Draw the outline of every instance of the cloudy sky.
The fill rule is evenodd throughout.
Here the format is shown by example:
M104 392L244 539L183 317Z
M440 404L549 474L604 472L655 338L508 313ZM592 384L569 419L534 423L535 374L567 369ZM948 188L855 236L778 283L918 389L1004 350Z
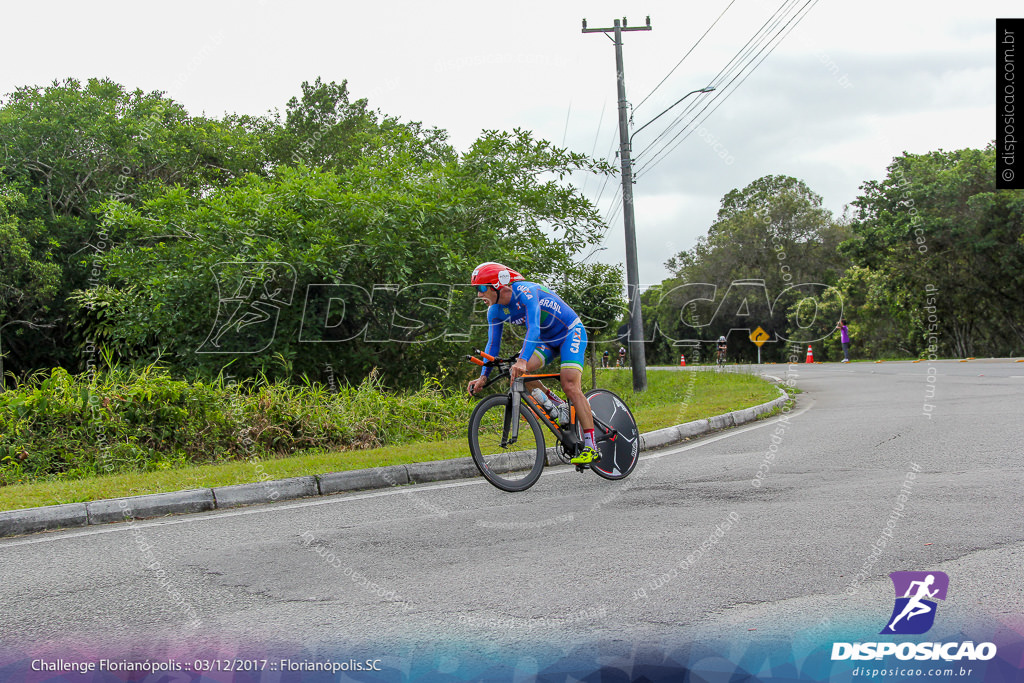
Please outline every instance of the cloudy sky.
M709 0L703 3L629 2L628 24L641 26L650 14L653 30L625 33L625 74L635 131L689 91L717 83L717 92L691 96L637 135L636 214L641 283L656 284L666 275L663 262L707 232L724 194L769 173L801 177L836 215L857 196L861 182L882 177L891 158L901 153L983 146L994 137L994 18L1022 15L1018 2L751 0ZM466 149L483 129L527 128L557 144L615 161L617 122L613 45L603 34L581 34L581 18L593 27L609 27L628 8L624 2L421 3L386 0L373 3L186 0L174 3L102 2L21 3L6 7L0 92L68 77L109 77L133 89L164 90L195 114L260 113L283 106L305 79L348 80L351 92L385 113L447 129L458 149ZM598 204L612 225L598 260L621 263L624 251L619 186L583 176L573 179Z

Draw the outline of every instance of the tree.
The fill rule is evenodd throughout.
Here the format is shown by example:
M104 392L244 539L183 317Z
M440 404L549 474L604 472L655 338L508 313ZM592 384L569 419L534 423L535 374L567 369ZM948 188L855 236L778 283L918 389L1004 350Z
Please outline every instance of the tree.
M60 268L53 260L52 248L46 240L42 222L37 219L25 221L18 217L18 211L23 210L26 203L25 198L16 190L0 183L0 263L4 264L0 276L0 332L6 327L13 327L5 338L0 334L0 390L4 386L5 378L4 359L10 353L15 359L14 368L24 367L22 360L32 343L23 332L41 325L59 288Z
M566 271L558 289L559 295L579 314L587 332L592 370L592 389L597 387L597 348L602 340L607 341L614 337L616 324L628 309L624 294L624 280L621 266L596 263L591 265L581 263Z
M90 79L84 84L74 78L42 88L25 86L13 92L0 110L0 135L4 176L28 193L46 218L70 217L91 218L92 210L108 199L137 204L149 196L153 187L177 184L203 193L232 179L262 168L263 162L255 137L236 121L227 124L201 117L191 117L182 106L158 92L128 91L124 86L107 79Z
M593 206L572 189L543 177L578 170L604 170L603 164L558 149L519 130L515 134L487 133L461 158L417 163L415 155L365 156L341 175L325 169L279 167L270 179L251 175L199 199L182 188L167 190L137 208L117 201L105 205L103 225L119 245L101 257L105 283L119 294L96 288L79 294L84 311L101 295L114 317L105 319L103 333L119 341L125 354L142 345L141 361L161 354L181 367L215 374L232 360L232 371L245 376L261 370L270 374L285 371L273 358L283 358L291 373L317 378L333 367L342 378L356 383L375 366L394 384L417 383L423 374L449 372L466 350L464 339L473 322L473 296L466 283L473 265L498 256L536 274L561 272L580 249L600 236L603 226ZM81 324L97 324L83 313Z
M418 122L404 123L393 117L380 115L369 109L367 99L350 100L346 81L325 83L318 77L313 84L303 81L301 97L292 97L287 104L284 120L278 114L274 115L272 132L267 137L268 156L275 164L300 165L330 169L341 173L351 168L366 156L388 157L400 154L411 154L420 162L436 159L453 159L456 153L446 144L447 132L436 128L426 129Z
M252 122L237 118L222 122L189 115L183 107L159 92L132 91L108 79L91 79L85 83L70 79L43 87L23 87L10 94L0 108L0 180L23 198L9 208L24 230L33 231L34 262L48 264L46 280L57 287L39 290L49 298L46 313L56 325L44 344L27 344L11 363L18 371L58 364L74 367L78 361L68 340L70 312L63 303L70 292L94 283L95 254L110 247L95 212L110 198L136 207L168 185L178 185L200 195L248 172L264 170L263 154ZM7 317L23 314L7 309Z
M1024 191L994 191L995 151L991 144L984 150L937 151L919 155L905 153L890 163L885 180L865 182L861 187L863 194L853 203L858 212L852 227L853 237L841 246L854 262L881 274L895 301L908 314L914 331L908 347L917 354L927 345L925 337L937 332L941 352L961 357L979 354L1006 354L1024 347L1024 331L1019 314L1024 308L1024 217ZM926 311L928 294L935 300ZM904 343L898 338L890 341L894 346Z
M663 362L678 353L672 344L694 339L708 342L735 329L752 332L759 325L779 341L801 338L810 333L794 324L791 298L802 299L836 282L849 261L836 253L836 246L845 238L847 226L834 220L822 201L803 181L787 176L764 176L741 190L732 190L723 197L716 221L696 246L669 259L666 264L674 276L645 294L644 301L651 308L650 317L658 331L649 344L648 355ZM756 357L756 349L746 335L729 337L730 346L750 358ZM814 334L826 334L819 323ZM774 348L775 355L784 355L784 349Z

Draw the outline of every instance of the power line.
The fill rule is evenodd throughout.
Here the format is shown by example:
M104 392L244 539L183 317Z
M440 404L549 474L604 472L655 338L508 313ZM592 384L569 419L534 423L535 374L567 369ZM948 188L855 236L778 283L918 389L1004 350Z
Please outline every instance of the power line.
M604 156L604 160L610 164L614 161L613 152L618 135L616 130L612 138L607 152ZM598 193L597 198L594 203L598 204L606 188L612 177L610 174L606 174L604 180ZM597 141L595 136L595 149Z
M762 44L787 11L787 6L791 3L795 4L798 0L785 0L744 45L719 72L712 81L718 90L723 90L729 85L722 86L737 69L743 70L750 62L745 60L754 48ZM678 125L688 114L701 103L694 101L682 111L675 118L642 153L638 155L638 159L652 149ZM703 112L720 93L713 98L705 99Z
M787 5L794 5L800 0L785 0L744 45L714 77L711 82L719 92L713 98L705 98L702 102L694 101L684 108L668 126L642 151L637 156L638 161L652 149L665 137L694 109L703 102L704 108L701 113L711 104L713 100L719 97L732 81L721 86L737 68L745 69L749 62L743 62L747 55L759 45L763 44L765 39L778 24L782 17L788 12Z
M692 121L673 137L655 156L651 161L644 166L644 170L648 171L661 161L684 141L726 101L751 74L759 68L764 61L804 18L819 0L807 0L803 6L776 35L778 36L784 31L786 32L757 63L752 69L745 74L736 87L731 90L721 101L696 124ZM679 141L672 145L672 143L682 135L690 125L694 125ZM695 119L705 112L706 107L693 118ZM792 21L798 17L795 24ZM763 52L764 48L760 51Z
M657 91L659 87L665 83L668 79L701 42L721 19L732 5L734 4L735 0L731 0L729 4L716 19L687 52L662 80L656 85L648 95L644 97L639 104L634 107L634 111L641 106Z
M565 147L565 143L567 138L567 135L570 119L572 107L572 101L570 100L567 113L564 130L563 134L562 147Z
M764 23L737 53L716 76L715 79L720 79L719 83L725 80L736 68L735 64L742 58L744 54L748 54L751 50L750 45L763 33L770 33L772 29L778 22L780 13L784 13L787 4L799 2L799 0L785 0L780 6ZM641 153L637 155L637 160L646 154L662 139L690 112L698 106L699 102L695 101L689 104L675 119L672 123L655 138ZM730 8L736 0L732 0L719 16L669 73L639 104L643 104L667 79L678 67L719 21ZM602 184L594 203L599 204L608 185L610 180L610 176L606 176ZM608 152L605 158L608 162L612 160L611 153L615 143L614 135ZM596 145L600 134L601 122L595 135L594 150L596 152ZM707 109L711 102L707 101L705 106L698 115ZM603 119L606 102L602 110L601 123ZM670 144L676 139L675 137L666 144ZM584 189L586 186L587 178L584 182ZM657 157L661 150L654 155ZM649 168L650 164L645 165ZM776 19L773 25L773 19Z
M596 149L602 125L603 125L603 119L606 110L607 100L603 102L601 114L599 118L599 124L597 130L595 134L594 142L592 148L591 156L593 157L596 152Z
M594 141L590 155L591 159L595 157L597 145L603 123L603 118L606 110L607 100L605 100L603 104L598 126L595 134ZM585 173L584 180L581 190L581 194L585 194L586 189L591 173Z
M608 222L610 226L619 216L623 204L621 196L616 196L609 207L609 213Z
M735 2L735 0L731 0L723 11L669 72L636 107L643 105L670 77L718 23ZM622 207L622 197L618 197L609 205L606 222L610 225L617 219ZM606 100L603 106L592 150L591 156L594 156L602 125L607 103ZM610 181L610 176L606 176L594 201L595 205L600 204L604 192ZM611 152L616 140L613 135L609 151L605 157L606 161L611 161ZM583 191L585 191L589 176L584 179Z
M704 108L694 116L692 120L659 150L650 161L643 166L643 171L649 171L684 141L726 101L751 74L758 69L765 60L796 27L806 16L819 0L806 0L803 6L776 32L775 36L764 44L758 52L729 82L723 90L728 88L759 55L770 45L772 46L742 78L737 85L724 96L698 123L694 123L707 109L713 102L708 102ZM685 132L685 136L677 142L674 142Z
M607 162L611 163L615 157L612 154L618 133L617 130L609 148L608 152L604 157ZM598 194L595 204L599 203L604 191L612 177L610 174L605 176L605 179Z

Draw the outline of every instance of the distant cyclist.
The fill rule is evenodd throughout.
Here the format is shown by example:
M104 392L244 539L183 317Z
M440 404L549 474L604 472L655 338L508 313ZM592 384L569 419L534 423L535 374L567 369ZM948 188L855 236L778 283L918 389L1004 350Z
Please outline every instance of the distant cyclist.
M625 367L626 362L626 351L625 347L621 346L618 352L619 359L618 357L618 367Z
M610 358L610 354L607 349L603 351L602 360L602 368L609 368Z
M717 361L719 365L724 364L727 356L727 338L723 335L719 337L717 344Z
M595 448L593 419L590 405L583 393L581 383L587 339L586 331L579 317L556 293L541 285L526 281L521 274L499 263L487 262L480 265L473 271L471 282L477 289L477 296L487 301L488 339L486 352L494 357L498 354L505 322L526 327L525 337L519 358L510 369L510 380L537 371L556 356L561 356L560 380L563 390L576 408L577 420L583 430L584 450L569 461L574 465L588 464L600 459L601 455ZM490 368L484 367L479 378L469 382L468 390L473 395L485 384ZM528 389L541 388L556 403L562 403L561 399L543 387L540 381L526 382Z

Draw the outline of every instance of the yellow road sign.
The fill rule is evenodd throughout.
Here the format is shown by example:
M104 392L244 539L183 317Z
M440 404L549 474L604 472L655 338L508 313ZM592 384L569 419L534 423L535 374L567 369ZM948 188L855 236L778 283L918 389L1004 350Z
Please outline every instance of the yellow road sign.
M750 334L750 340L759 347L760 347L766 342L770 340L770 335L759 326L755 331Z

